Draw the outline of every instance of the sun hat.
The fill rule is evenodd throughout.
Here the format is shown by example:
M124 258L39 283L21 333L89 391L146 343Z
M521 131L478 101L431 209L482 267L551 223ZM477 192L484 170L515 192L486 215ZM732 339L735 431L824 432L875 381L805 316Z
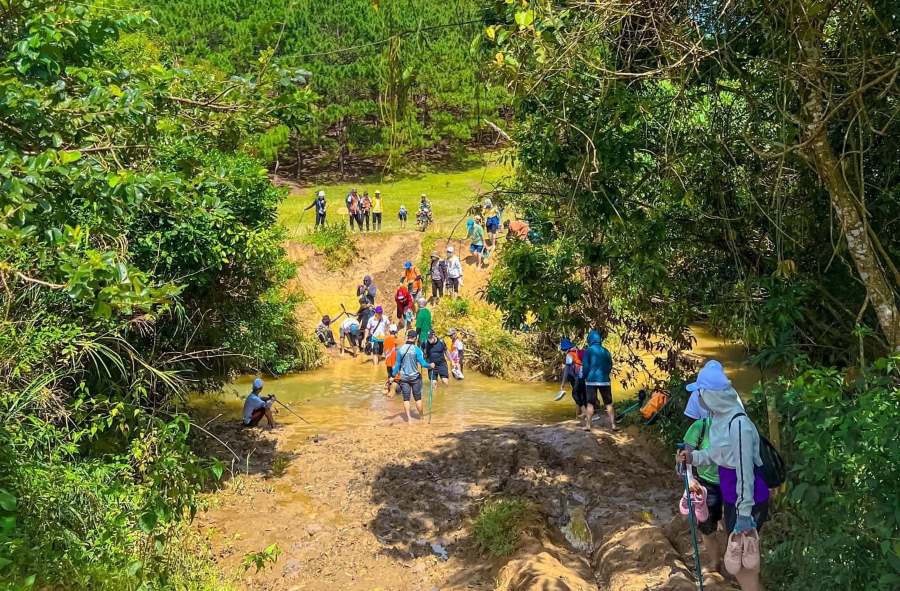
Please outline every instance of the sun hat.
M430 256L430 258L435 259L439 259L439 254L438 256L437 252L432 252Z
M320 197L324 197L325 195L325 191L323 190L319 190L317 196Z
M457 332L455 328L451 328L448 332L448 336L452 337L456 335Z
M705 409L704 409L700 403L700 398L699 391L690 392L689 398L684 410L683 414L689 418L696 420L704 419L709 416L709 412Z
M687 392L694 392L700 390L724 390L731 387L731 382L725 374L722 364L715 360L710 360L701 369L698 374L696 381L686 385Z
M376 195L380 195L381 194L380 190L376 190L375 193Z
M563 337L560 343L560 350L563 351L567 351L573 348L574 344L569 340L570 339Z
M406 269L410 269L412 268L412 264L410 261L406 261L404 264L404 268Z
M446 250L447 252L452 254L454 252L454 248L451 244L451 246L448 246Z
M383 314L383 310L382 306L377 306L375 309L375 313L381 314L382 312Z

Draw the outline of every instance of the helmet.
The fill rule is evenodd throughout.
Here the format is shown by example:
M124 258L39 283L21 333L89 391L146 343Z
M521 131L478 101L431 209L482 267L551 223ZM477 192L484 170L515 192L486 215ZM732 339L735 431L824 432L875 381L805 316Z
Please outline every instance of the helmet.
M253 382L253 389L256 390L260 390L262 389L264 384L262 379L260 378L256 378Z
M407 269L407 270L412 268L412 262L410 261L406 261L404 264L404 268Z
M317 196L320 197L325 197L325 191L323 190L319 190Z

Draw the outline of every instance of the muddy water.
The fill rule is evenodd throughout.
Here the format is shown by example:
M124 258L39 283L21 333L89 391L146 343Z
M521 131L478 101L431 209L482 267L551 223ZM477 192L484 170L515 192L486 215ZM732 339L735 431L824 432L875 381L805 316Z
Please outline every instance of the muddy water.
M361 357L354 359L349 357L336 360L319 370L267 380L265 393L274 394L313 425L306 425L281 407L275 419L294 424L298 428L292 432L304 438L354 428L406 422L400 396L388 397L384 395L386 372L382 363L376 367ZM433 397L432 424L442 427L457 427L477 425L537 424L550 423L572 418L574 414L574 404L569 393L561 401L554 401L559 383L516 383L487 377L470 370L463 381L451 380L450 386L436 385ZM748 394L761 375L758 369L747 363L745 351L740 345L721 341L701 327L694 327L694 333L698 340L692 353L700 359L716 358L723 362L737 389L744 395ZM199 397L194 404L211 412L223 413L227 416L239 416L243 398L250 389L250 376L236 380L215 397ZM633 396L638 386L625 390L614 384L614 398L619 399ZM423 384L423 400L427 400L429 385L427 379Z

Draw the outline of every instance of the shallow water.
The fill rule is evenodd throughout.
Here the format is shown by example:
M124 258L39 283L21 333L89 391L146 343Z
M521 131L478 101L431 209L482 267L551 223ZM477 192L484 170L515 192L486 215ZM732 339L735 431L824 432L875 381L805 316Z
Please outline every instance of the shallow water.
M275 420L297 424L302 436L321 435L350 428L406 422L400 395L389 398L384 395L386 372L382 362L376 367L361 357L335 360L326 367L313 371L266 380L264 393L273 394L313 425L306 425L280 406ZM483 376L474 371L468 371L463 381L452 380L448 386L437 385L434 392L431 422L438 426L529 424L550 423L573 418L575 407L568 388L566 396L559 401L553 401L558 389L558 382L518 383ZM737 389L745 396L760 377L759 370L745 362L746 356L742 346L716 339L701 327L694 328L698 341L692 352L702 358L714 357L723 362ZM197 397L193 402L195 407L237 419L240 415L243 397L250 391L251 375L225 387L218 395ZM638 386L625 390L613 384L614 399L633 397ZM429 382L423 382L423 401L428 399Z

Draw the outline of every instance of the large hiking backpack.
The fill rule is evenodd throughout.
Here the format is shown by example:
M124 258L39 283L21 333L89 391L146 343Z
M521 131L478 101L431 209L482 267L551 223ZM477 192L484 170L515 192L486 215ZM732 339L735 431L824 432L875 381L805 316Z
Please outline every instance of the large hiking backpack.
M785 482L787 468L783 458L771 442L766 438L758 433L760 441L760 455L762 462L760 473L768 488L772 489L780 487ZM746 413L736 413L729 422L729 430L733 421L740 416L746 416Z

